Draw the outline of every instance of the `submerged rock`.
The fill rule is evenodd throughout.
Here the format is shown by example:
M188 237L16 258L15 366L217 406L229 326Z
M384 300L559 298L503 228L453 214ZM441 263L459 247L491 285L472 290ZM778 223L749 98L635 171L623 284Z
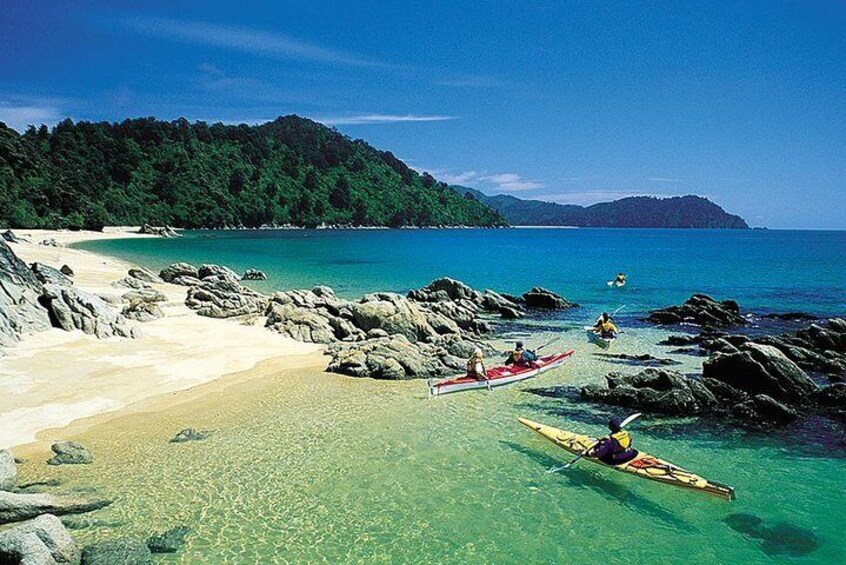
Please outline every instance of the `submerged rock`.
M213 431L207 430L203 430L203 431L192 428L187 428L182 430L171 439L169 443L182 443L192 441L200 441L208 438L213 435Z
M97 542L84 548L81 561L82 565L151 565L153 561L151 551L143 541L126 538L118 538Z
M50 514L44 514L34 519L22 522L0 533L0 563L9 564L34 565L67 564L75 565L80 563L80 552L69 533L57 517Z
M51 448L55 455L46 462L50 465L77 464L92 464L93 458L89 450L77 442L71 441L60 441L53 444Z
M162 533L153 535L147 539L146 544L150 551L155 554L160 553L175 553L181 549L185 543L185 539L191 530L184 526L170 529Z
M632 365L657 366L666 366L679 365L682 363L673 359L663 358L658 358L648 354L643 354L637 355L622 353L618 354L600 353L594 353L595 356L611 359L617 359Z
M59 515L89 512L108 506L112 501L103 499L85 499L77 496L63 495L56 495L48 493L19 493L0 491L0 524L15 522L30 519L43 514L52 514Z
M661 325L675 325L684 323L697 325L710 328L721 328L742 325L747 322L740 314L739 305L734 300L717 301L705 294L694 294L680 306L673 306L653 311L647 316L647 321Z

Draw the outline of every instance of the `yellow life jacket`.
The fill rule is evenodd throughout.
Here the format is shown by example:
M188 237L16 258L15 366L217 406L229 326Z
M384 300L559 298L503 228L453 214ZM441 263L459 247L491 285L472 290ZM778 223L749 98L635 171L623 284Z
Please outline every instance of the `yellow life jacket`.
M511 354L511 359L513 363L519 363L522 359L523 355L523 351L521 350L514 350Z
M629 449L632 443L631 438L628 432L624 430L619 431L610 435L610 437L615 440L621 446L623 451Z
M609 321L602 324L602 331L606 332L610 332L619 333L618 329L613 323Z

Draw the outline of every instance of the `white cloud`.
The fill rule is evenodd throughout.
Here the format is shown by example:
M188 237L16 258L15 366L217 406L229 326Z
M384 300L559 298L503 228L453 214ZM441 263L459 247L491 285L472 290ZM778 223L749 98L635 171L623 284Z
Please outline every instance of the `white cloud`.
M145 35L179 41L187 43L211 46L248 52L266 56L357 66L390 66L340 51L325 48L290 38L283 35L248 28L152 17L140 17L126 20L125 25L131 29Z
M42 124L53 125L63 118L61 111L58 107L51 105L44 105L36 103L17 103L13 101L5 101L0 98L0 122L4 122L8 126L22 133L26 130L29 125L39 126Z
M336 116L328 117L314 117L312 119L325 125L364 125L409 122L427 122L453 120L458 118L456 116L442 115L421 115L407 114L403 115L391 114L359 114L357 115Z
M492 174L480 177L479 180L485 181L494 184L496 189L504 191L516 191L531 190L544 187L542 183L533 180L529 180L524 178L518 174L514 173L500 173L498 174Z

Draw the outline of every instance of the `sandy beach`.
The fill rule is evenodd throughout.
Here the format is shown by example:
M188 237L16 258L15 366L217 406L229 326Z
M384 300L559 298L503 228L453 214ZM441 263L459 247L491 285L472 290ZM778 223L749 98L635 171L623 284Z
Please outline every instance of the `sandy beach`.
M6 349L0 366L0 448L17 446L36 440L50 442L63 436L60 428L75 421L126 408L156 398L163 400L175 393L214 381L226 375L238 374L240 380L268 374L256 366L265 362L277 368L310 367L320 370L325 364L318 346L295 341L266 330L259 319L252 325L198 316L184 305L187 288L169 284L155 284L155 288L166 294L167 302L162 304L165 317L149 323L129 322L140 327L142 335L137 339L112 338L103 340L77 331L71 332L55 329L27 336L21 343ZM16 254L27 263L40 262L57 268L66 264L74 270L74 285L89 292L119 296L128 289L113 287L111 283L125 276L130 264L111 258L67 247L74 243L95 239L142 237L131 228L107 228L104 232L21 230L15 233L29 242L10 244ZM61 247L40 245L41 240L53 238Z

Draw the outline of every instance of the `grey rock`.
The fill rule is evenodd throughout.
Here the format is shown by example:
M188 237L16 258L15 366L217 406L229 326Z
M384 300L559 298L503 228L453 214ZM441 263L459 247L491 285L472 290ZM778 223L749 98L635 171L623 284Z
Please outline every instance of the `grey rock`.
M143 281L133 277L126 276L112 283L112 286L119 288L144 289L148 289L153 288L148 284Z
M241 276L242 280L267 280L267 275L263 271L255 269L249 268L244 273L242 277Z
M438 335L418 306L413 302L393 293L376 293L364 297L360 302L351 304L350 309L355 326L365 332L374 329L381 329L391 334L402 334L412 342L423 341Z
M180 235L174 228L167 226L156 227L145 223L138 231L137 233L141 234L154 235L167 238L180 237Z
M55 238L48 238L41 241L40 245L52 247L62 247Z
M731 299L719 302L704 294L694 294L680 306L673 306L651 312L647 318L649 322L661 325L672 325L686 323L712 328L720 328L742 325L747 322L740 314L740 309L737 303Z
M112 501L101 499L87 499L76 496L64 495L56 495L48 493L20 493L0 491L0 524L27 520L43 514L53 514L58 515L84 513L103 508L109 505Z
M8 229L0 234L0 238L7 242L12 243L19 243L23 241L20 237L19 239L16 234L12 230Z
M0 490L10 491L15 485L17 473L17 467L14 458L9 450L2 449L4 450L0 450Z
M93 458L89 450L77 442L69 441L60 441L53 444L51 448L55 455L46 462L50 465L77 464L92 464Z
M0 346L9 346L19 341L22 336L50 329L50 322L47 312L39 303L39 297L42 292L42 284L24 262L20 260L5 241L0 238Z
M606 377L607 387L596 385L589 385L581 388L581 396L585 400L660 412L677 415L686 415L701 414L715 407L719 403L712 393L699 382L688 378L678 372L649 368L633 375L611 373Z
M182 443L192 441L200 441L209 438L214 433L210 430L199 430L192 428L187 428L182 430L171 439L169 443Z
M241 280L240 279L239 275L229 268L225 266L210 264L203 264L198 270L198 275L200 279L206 279L210 277L218 277L235 281Z
M736 417L748 422L780 424L787 424L799 418L800 414L792 408L764 394L759 394L746 401L735 406L732 410L732 414Z
M139 280L146 283L161 283L162 281L157 275L148 269L143 267L134 267L129 269L128 274L131 277Z
M752 343L741 345L739 352L726 354L718 353L703 363L703 377L716 379L753 396L763 394L778 400L795 403L817 390L817 386L803 370L774 347Z
M179 277L190 277L196 279L200 279L197 267L185 262L178 262L170 265L159 272L159 277L166 282L172 282Z
M101 298L97 296L72 287L65 287L49 284L44 286L44 291L39 301L47 310L50 321L53 326L69 331L77 329L87 334L95 335L99 338L104 338L116 336L127 337L137 337L138 332L127 325L125 318Z
M146 544L152 553L175 553L184 546L186 537L190 533L190 529L184 526L170 529L162 533L156 534L147 539Z
M143 302L148 303L163 302L167 302L167 297L163 292L150 288L133 290L122 295L122 300L129 302Z
M531 308L555 310L567 309L579 306L570 302L561 296L549 290L540 287L536 287L523 294L522 298L527 307Z
M81 555L71 536L57 517L50 514L44 514L34 519L22 522L0 533L0 563L27 565L79 564Z
M101 541L85 547L82 553L81 565L149 565L153 563L152 554L145 542L126 538L118 538Z
M846 383L837 383L821 388L814 396L815 401L820 405L826 407L835 408L846 412Z
M164 313L157 303L134 301L124 307L122 311L123 316L129 319L144 323L154 321L164 317Z
M192 276L186 275L176 276L170 283L182 286L199 286L204 282L199 279Z
M202 281L201 285L190 288L185 302L188 307L194 310L200 315L216 318L224 318L239 317L251 315L263 315L269 306L269 299L264 295L242 286L235 280L214 280L210 277Z
M34 262L30 267L38 280L43 284L53 284L61 286L69 286L74 283L64 274L59 270L39 262Z
M73 277L75 274L71 267L66 264L65 264L59 269L62 274L69 277Z

